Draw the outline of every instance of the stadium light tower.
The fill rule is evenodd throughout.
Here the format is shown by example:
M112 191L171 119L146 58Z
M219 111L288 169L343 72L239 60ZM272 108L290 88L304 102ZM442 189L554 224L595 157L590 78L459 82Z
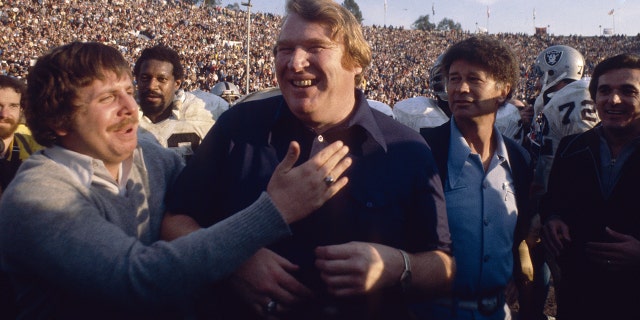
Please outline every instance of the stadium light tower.
M612 12L611 16L612 14L613 29L613 34L615 34L615 11L614 13L612 9L613 14Z
M246 1L248 2L243 2L240 4L247 7L247 41L246 62L246 90L245 94L249 94L249 86L250 78L249 74L250 70L250 22L251 24L250 10L252 6L251 4L251 0Z

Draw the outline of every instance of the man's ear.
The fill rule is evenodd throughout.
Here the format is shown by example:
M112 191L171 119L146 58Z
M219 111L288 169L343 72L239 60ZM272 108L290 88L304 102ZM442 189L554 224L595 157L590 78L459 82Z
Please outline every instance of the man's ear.
M354 65L354 70L356 74L357 75L361 74L363 72L363 68L361 66L357 65L355 67Z
M64 129L58 129L54 130L54 131L58 137L59 136L62 137L62 136L66 136L68 134L68 130Z
M501 88L501 93L499 101L499 105L504 105L507 101L507 96L508 96L511 89L511 85L509 84L502 84L500 90Z
M69 127L67 126L57 128L53 128L53 126L50 126L50 128L57 136L62 137L63 137L69 134L70 130L71 131Z

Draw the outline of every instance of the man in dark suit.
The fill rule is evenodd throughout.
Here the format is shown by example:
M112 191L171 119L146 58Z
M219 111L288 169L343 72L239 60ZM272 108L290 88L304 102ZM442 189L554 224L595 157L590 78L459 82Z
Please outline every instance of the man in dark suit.
M600 125L583 133L565 137L559 145L550 174L548 189L541 206L541 213L544 224L542 238L546 249L556 257L560 270L561 280L555 283L558 300L558 319L637 319L638 288L640 284L640 218L638 214L637 190L640 179L640 80L640 55L623 54L606 59L595 67L589 89L601 121Z
M214 319L261 319L268 318L317 320L358 319L413 319L408 303L448 292L453 278L454 262L450 255L450 241L440 179L430 150L419 134L371 107L362 91L356 88L371 60L371 50L364 38L360 24L352 14L333 0L288 0L286 15L274 49L276 74L282 94L269 98L237 104L220 117L168 195L169 219L179 223L164 225L169 233L211 225L233 213L230 208L244 207L246 202L260 194L287 146L292 140L300 143L300 160L310 157L329 143L339 140L349 147L349 156L354 162L345 173L349 185L307 219L292 227L294 236L261 250L236 270L221 289L217 307L208 300ZM331 172L324 180L330 186L335 179Z

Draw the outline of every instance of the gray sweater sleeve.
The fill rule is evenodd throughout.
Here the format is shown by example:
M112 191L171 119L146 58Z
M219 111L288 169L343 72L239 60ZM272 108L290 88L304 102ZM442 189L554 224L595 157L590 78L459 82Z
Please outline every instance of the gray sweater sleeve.
M123 214L96 200L93 192L70 177L66 170L40 153L28 160L0 202L0 252L3 269L18 280L18 286L37 295L60 291L125 307L154 308L166 303L179 303L188 299L200 290L228 275L242 262L263 246L289 235L291 231L265 192L254 204L217 224L171 242L156 241L146 245L122 228L117 218Z

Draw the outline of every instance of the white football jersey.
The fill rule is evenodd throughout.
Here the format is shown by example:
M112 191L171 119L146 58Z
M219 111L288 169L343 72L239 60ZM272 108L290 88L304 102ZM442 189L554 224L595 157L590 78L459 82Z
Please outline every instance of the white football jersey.
M228 103L223 99L210 93L211 97L200 94L197 96L192 93L179 90L175 96L172 113L169 118L154 124L140 111L140 121L139 138L156 141L161 145L173 150L183 157L186 161L195 151L204 137L215 122L215 120L224 110L228 109Z
M271 87L261 90L252 92L248 94L242 96L235 101L234 105L240 104L240 103L270 98L279 95L283 95L279 87Z
M378 101L370 99L366 99L370 107L379 111L393 118L395 118L395 116L391 107L385 103Z
M229 109L229 104L226 100L219 96L212 93L200 90L196 90L190 93L197 97L201 99L205 104L205 108L212 113L214 120L217 120L221 114L225 111Z
M561 139L568 135L580 133L591 129L600 121L593 102L588 91L588 82L584 80L579 80L571 83L551 95L548 103L544 105L534 119L529 137L531 144L532 154L537 161L534 179L534 184L538 187L540 192L546 191L547 181L555 153Z
M421 128L427 128L440 126L449 120L449 118L445 112L437 105L437 100L424 97L424 96L413 97L398 102L394 105L393 110L396 120L413 129L419 132Z
M498 109L495 122L495 125L500 132L505 136L510 138L514 140L520 144L522 144L523 140L523 133L522 122L519 109L514 105L510 103L507 103Z

